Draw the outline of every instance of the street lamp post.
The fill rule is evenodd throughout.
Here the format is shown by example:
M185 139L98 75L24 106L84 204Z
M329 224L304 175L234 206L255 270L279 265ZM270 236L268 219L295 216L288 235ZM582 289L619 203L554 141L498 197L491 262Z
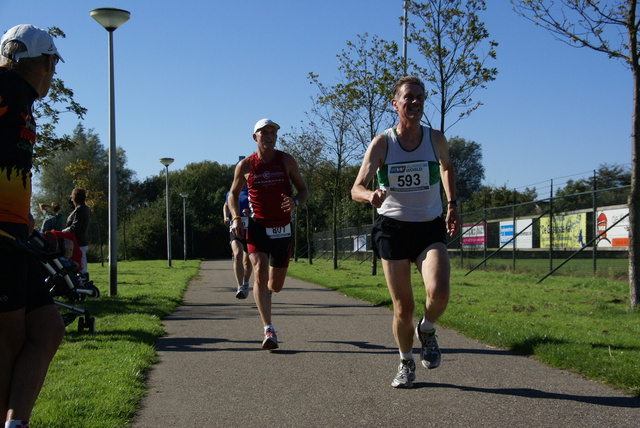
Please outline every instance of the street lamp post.
M184 261L188 260L187 259L187 242L186 221L186 198L188 197L188 193L184 192L181 192L180 195L183 199L183 245L184 249L183 253L184 257Z
M166 206L167 228L167 251L168 267L172 267L171 240L170 215L169 190L169 172L168 167L175 160L172 158L162 158L159 160L166 168Z
M108 203L109 255L109 295L114 297L117 293L117 215L116 164L117 166L116 153L115 111L114 73L113 52L113 32L130 18L130 12L124 10L112 8L99 8L90 10L90 16L108 31L108 57L109 79L109 139L108 162L109 166L108 181Z

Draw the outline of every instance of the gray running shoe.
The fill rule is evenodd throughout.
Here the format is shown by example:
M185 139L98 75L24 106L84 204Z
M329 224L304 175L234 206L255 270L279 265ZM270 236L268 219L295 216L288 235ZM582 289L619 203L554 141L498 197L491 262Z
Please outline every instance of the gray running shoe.
M413 382L416 378L415 371L415 364L414 360L408 359L401 359L400 365L398 367L398 372L392 382L391 386L395 388L413 388Z
M430 369L435 369L440 365L441 359L441 353L437 341L437 337L435 333L435 329L427 332L423 332L419 330L420 322L416 327L416 335L421 344L420 357L421 362L424 367Z
M265 332L265 336L264 339L262 343L262 348L265 349L269 350L273 350L278 348L277 336L276 335L275 330L274 330L270 328Z
M248 286L247 284L243 284L239 286L238 287L236 297L238 299L246 299L248 295Z

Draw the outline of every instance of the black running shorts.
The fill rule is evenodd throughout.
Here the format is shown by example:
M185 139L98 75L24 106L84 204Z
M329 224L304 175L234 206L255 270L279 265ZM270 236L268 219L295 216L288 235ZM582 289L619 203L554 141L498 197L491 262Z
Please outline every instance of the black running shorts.
M292 236L283 238L271 239L268 237L265 227L257 223L254 219L250 218L247 237L247 245L249 254L261 252L266 253L269 257L270 266L277 268L287 268L289 263L290 255L292 244Z
M246 241L246 239L240 239L232 232L229 233L230 239L230 243L234 241L238 241L242 244L244 252L246 253L248 251Z
M372 245L375 253L380 259L395 260L401 260L408 259L413 263L423 251L434 243L446 243L446 228L445 223L442 217L438 217L432 221L424 222L407 222L396 220L379 214L375 221L372 230Z

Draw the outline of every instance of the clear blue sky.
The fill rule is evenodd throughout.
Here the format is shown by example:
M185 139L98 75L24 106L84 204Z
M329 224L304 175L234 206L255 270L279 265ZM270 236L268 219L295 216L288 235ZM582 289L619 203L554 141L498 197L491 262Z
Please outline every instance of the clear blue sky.
M310 97L316 93L306 77L309 72L317 73L326 85L337 83L337 55L360 34L367 33L401 43L402 0L272 0L219 1L215 0L96 1L90 0L0 0L0 31L5 31L16 24L30 23L43 28L58 25L68 36L55 42L66 63L58 65L58 75L75 93L75 100L88 109L83 125L99 134L103 145L108 146L107 32L88 15L92 7L115 7L131 11L131 19L114 32L117 145L125 149L130 167L140 180L159 173L164 167L157 160L162 157L175 157L171 170L205 159L231 165L256 149L251 137L253 123L266 116L281 124L285 133L298 126L311 106ZM512 188L537 187L540 197L547 197L551 178L556 189L569 179L586 177L602 163L630 165L631 157L632 81L630 71L621 63L591 50L571 48L513 12L508 0L491 1L482 17L491 38L498 42L497 79L474 96L485 105L447 131L447 137L458 136L481 144L486 172L485 184ZM61 122L57 133L71 133L79 121L68 114ZM415 51L409 49L410 57L419 59Z

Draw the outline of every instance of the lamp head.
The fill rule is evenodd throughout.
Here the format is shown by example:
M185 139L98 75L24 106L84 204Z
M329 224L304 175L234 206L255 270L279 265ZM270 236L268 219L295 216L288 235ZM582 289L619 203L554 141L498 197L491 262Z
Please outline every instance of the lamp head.
M113 31L130 19L130 12L121 9L111 8L98 8L90 10L90 16L95 20L108 31L111 32Z
M166 167L168 167L172 162L173 164L174 160L173 158L163 158L159 159L160 162L161 163Z

